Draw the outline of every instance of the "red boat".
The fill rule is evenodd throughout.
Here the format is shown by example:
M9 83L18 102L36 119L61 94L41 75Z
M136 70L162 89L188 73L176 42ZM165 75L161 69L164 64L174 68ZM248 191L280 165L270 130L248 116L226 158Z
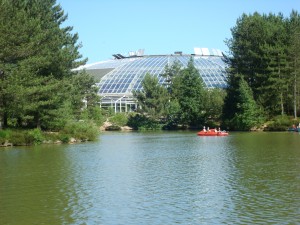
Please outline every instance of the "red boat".
M198 136L228 136L228 132L224 131L219 131L215 129L211 129L207 131L205 130L203 130L197 133Z

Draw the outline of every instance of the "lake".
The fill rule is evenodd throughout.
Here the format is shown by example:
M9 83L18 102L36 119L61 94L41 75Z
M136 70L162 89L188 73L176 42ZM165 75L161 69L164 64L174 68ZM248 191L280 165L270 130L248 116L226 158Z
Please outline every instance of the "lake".
M26 147L0 148L0 224L14 225L53 224L103 224L107 225L128 224L277 224L300 224L300 133L231 133L226 137L198 137L195 132L106 132L101 134L98 141L71 145L46 145Z

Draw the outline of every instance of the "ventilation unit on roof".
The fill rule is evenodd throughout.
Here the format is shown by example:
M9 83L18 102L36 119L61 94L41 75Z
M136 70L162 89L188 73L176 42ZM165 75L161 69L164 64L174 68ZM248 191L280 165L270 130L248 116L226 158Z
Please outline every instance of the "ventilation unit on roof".
M217 49L218 56L223 56L223 54L221 50Z
M114 54L112 55L116 58L114 59L124 59L126 57L120 54Z
M182 51L175 51L174 54L178 55L182 55Z
M143 56L144 54L144 49L139 49L137 52L137 56Z
M202 53L201 48L196 48L195 46L194 51L195 55L202 55Z
M137 54L133 51L131 51L127 53L129 54L127 55L131 56L135 56Z
M208 48L201 48L203 56L204 55L205 56L209 56L210 54L210 52Z
M144 49L140 49L136 51L132 51L128 52L129 57L139 56L143 56L144 54Z

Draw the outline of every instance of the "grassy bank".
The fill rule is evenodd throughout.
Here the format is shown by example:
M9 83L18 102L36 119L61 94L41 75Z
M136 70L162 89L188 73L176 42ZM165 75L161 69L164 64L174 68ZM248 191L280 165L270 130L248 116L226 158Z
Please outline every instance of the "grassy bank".
M51 144L52 143L68 143L73 142L92 141L97 139L99 132L99 130L95 123L89 122L68 122L62 130L55 132L43 131L39 129L30 129L26 130L16 129L10 129L0 130L0 146L8 146L37 145L45 143Z

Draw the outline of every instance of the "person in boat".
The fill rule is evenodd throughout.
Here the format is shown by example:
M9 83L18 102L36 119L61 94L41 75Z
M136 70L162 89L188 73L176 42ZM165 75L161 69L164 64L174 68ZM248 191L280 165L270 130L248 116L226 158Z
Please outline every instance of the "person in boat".
M210 129L211 128L207 127L207 131L210 131Z
M221 132L220 126L218 129L218 132Z
M206 129L204 125L203 130L205 133L206 131Z
M218 131L217 128L214 129L215 133L219 132Z

